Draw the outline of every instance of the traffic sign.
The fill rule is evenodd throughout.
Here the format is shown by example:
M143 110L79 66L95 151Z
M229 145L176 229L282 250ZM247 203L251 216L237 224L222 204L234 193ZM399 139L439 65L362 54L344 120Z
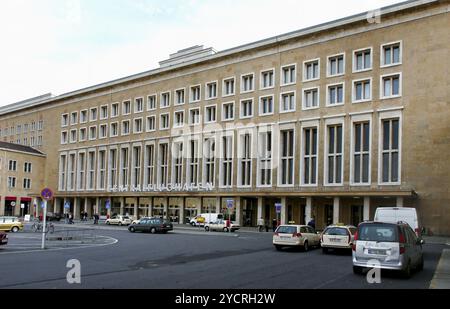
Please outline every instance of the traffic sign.
M17 206L16 205L16 202L12 202L9 204L13 207Z
M276 213L279 214L282 212L282 204L280 203L276 203L275 205L276 209Z
M50 188L46 188L41 191L41 196L44 200L48 201L52 200L54 195L52 190Z
M231 209L232 208L234 207L234 200L227 200L227 208Z
M111 204L110 200L106 200L105 204L105 208L107 209L111 209Z
M41 203L41 208L44 209L45 207L45 203L43 200Z
M70 209L70 204L71 203L67 202L64 204L64 208L69 209Z

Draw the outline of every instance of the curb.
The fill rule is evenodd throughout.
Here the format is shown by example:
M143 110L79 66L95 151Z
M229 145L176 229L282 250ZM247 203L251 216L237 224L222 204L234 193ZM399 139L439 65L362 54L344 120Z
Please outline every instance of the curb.
M444 249L443 251L437 267L429 288L432 289L450 289L450 250L448 249Z

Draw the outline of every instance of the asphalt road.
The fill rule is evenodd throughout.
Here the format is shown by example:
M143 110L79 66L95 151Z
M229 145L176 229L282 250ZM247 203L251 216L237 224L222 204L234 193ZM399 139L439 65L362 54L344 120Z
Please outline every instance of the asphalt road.
M9 288L33 288L44 289L63 288L100 289L104 288L196 289L338 289L376 288L428 289L444 246L428 244L424 245L425 259L424 271L414 274L411 279L404 279L394 273L383 273L381 284L369 284L364 276L353 275L352 268L351 254L342 253L323 255L321 250L313 250L307 253L295 250L275 251L271 243L272 234L241 232L233 236L223 233L210 233L185 230L177 230L166 235L132 234L123 229L112 229L97 230L99 235L111 240L101 246L74 247L66 248L62 246L50 251L34 251L29 240L24 245L23 234L10 234L10 246L0 249L0 289ZM78 259L81 264L81 284L70 285L65 278L69 270L65 264L72 259Z

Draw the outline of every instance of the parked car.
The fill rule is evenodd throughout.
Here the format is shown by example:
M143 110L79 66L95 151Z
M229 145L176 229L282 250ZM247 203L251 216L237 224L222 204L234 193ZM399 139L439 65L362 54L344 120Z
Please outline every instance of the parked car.
M281 250L284 247L302 247L304 251L308 251L311 246L320 247L320 236L316 232L311 226L301 225L280 225L276 230L273 236L273 244L277 250Z
M158 218L142 218L139 223L130 225L128 228L129 231L133 233L136 232L149 232L153 234L155 234L159 232L166 233L173 230L173 226L171 222L168 220L166 220Z
M47 221L55 221L59 222L62 218L62 215L59 213L47 212ZM41 214L40 219L42 222L42 216Z
M8 231L15 233L20 231L24 229L24 225L22 221L18 220L20 219L16 217L0 217L0 231L5 231L10 232Z
M355 226L347 225L331 225L324 230L321 235L321 244L322 250L324 254L328 253L329 249L347 249L351 250L353 245L354 235L357 229Z
M376 209L374 221L379 222L386 222L391 223L404 222L408 223L415 232L418 237L421 237L421 231L419 226L419 222L417 212L415 208L391 207L380 207Z
M203 213L205 214L200 214L193 218L191 218L190 223L193 226L205 226L206 222L207 223L215 222L221 219L225 219L223 218L223 214L219 213Z
M355 274L361 274L372 260L379 262L380 269L398 270L402 272L405 277L410 277L412 269L422 270L424 266L424 262L422 248L423 240L418 238L410 226L406 223L365 222L360 224L354 237L353 252L353 270Z
M5 245L7 245L8 241L8 236L5 232L1 231L0 232L0 246Z
M205 231L220 231L229 232L231 229L231 232L233 232L240 229L240 225L234 222L231 222L228 226L227 220L220 219L216 221L211 223L206 223L205 226Z
M132 224L132 220L127 216L118 215L116 216L112 216L112 217L108 219L107 218L105 223L108 225L118 225L120 226L125 225L129 226L128 225Z

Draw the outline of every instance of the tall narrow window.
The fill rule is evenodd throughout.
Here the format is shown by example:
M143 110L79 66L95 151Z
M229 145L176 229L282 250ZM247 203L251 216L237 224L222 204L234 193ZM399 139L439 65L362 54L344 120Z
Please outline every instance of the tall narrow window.
M75 185L76 167L76 154L71 154L69 155L68 170L68 182L67 186L69 191L73 191L75 189Z
M268 131L269 132L264 132L259 134L258 152L259 154L259 186L270 186L272 183L272 132Z
M204 168L205 166L204 174L205 184L210 184L208 185L214 186L215 184L215 139L213 138L206 138L204 141Z
M185 103L185 90L183 89L178 89L180 90L176 90L176 105L181 105Z
M217 82L210 82L212 83L208 83L206 87L207 87L207 99L212 99L217 98Z
M223 136L222 139L222 155L221 162L222 160L221 175L221 186L226 187L232 187L233 167L233 136Z
M251 148L251 134L245 134L240 137L241 138L240 145L240 154L239 158L240 172L240 180L239 184L242 186L250 186L251 184L252 163Z
M261 89L265 89L274 87L274 71L273 69L271 70L261 72Z
M215 105L213 106L209 106L205 107L205 123L211 123L216 122L216 107Z
M241 118L249 118L253 116L253 99L247 99L249 100L245 100L241 101Z
M399 132L400 128L399 119L391 119L387 120L382 120L382 143L382 183L395 183L399 182L400 178L399 172L400 170L400 161L399 159L400 149Z
M266 96L260 98L260 102L259 113L261 116L265 115L269 115L273 114L274 110L273 101L273 96Z
M225 121L230 120L234 120L234 102L230 102L232 103L225 103L223 104L222 115L222 120Z
M132 148L133 153L132 154L132 181L132 185L136 188L140 188L141 184L141 148L140 146L136 146Z
M88 168L87 189L90 190L94 190L95 184L94 182L95 178L95 155L96 155L95 151L92 151L88 152Z
M157 106L157 99L156 95L151 95L147 97L147 110L150 111L155 110Z
M197 107L196 109L191 109L189 113L189 124L192 125L196 125L200 123L200 111Z
M281 84L283 85L287 85L296 83L296 65L291 65L283 67L282 68L282 79Z
M150 186L154 185L154 167L155 157L154 159L155 153L155 146L153 145L147 145L145 149L145 180L145 186Z
M230 96L235 94L235 80L234 78L230 78L223 81L223 96Z
M173 184L176 186L182 186L183 184L182 178L183 176L183 144L184 143L180 142L178 143L174 143L173 145L174 149L173 156Z
M125 187L127 187L129 183L129 179L128 175L129 169L129 149L127 148L123 148L121 149L120 162L120 186Z
M176 128L185 126L184 125L184 111L176 111L174 115L174 127Z
M189 157L188 173L189 177L189 185L194 187L198 186L199 170L199 161L198 144L198 140L191 140L190 142Z
M158 155L159 161L159 185L164 188L167 187L168 181L168 169L169 159L168 144L164 143L166 144L160 144L159 147L159 157Z
M363 122L361 123L354 123L354 137L353 166L353 183L358 184L368 184L370 181L369 177L370 161L370 122Z
M317 184L317 174L318 152L318 139L317 128L305 128L304 131L304 143L303 147L304 151L303 156L303 185L312 185Z
M281 132L281 162L280 185L293 185L294 181L294 130L285 130Z
M166 108L170 106L170 92L166 92L166 93L161 94L161 106L159 107L163 108Z
M117 149L110 149L109 156L109 180L108 182L109 188L114 189L112 188L117 188L118 185L117 180Z
M296 92L292 92L288 93L285 93L281 94L281 106L280 111L283 112L291 112L296 110L295 93Z
M106 150L100 150L98 153L98 181L97 179L98 190L102 190L106 189L106 166L107 168L106 159Z
M144 99L142 98L136 98L135 101L135 105L134 112L137 113L143 112L144 108Z
M77 190L84 190L85 188L85 177L86 161L85 154L86 153L82 152L78 154L78 161L77 168L78 172L77 179Z
M254 90L254 75L252 74L246 74L248 75L243 75L241 79L241 92L250 92Z
M190 101L191 103L195 102L199 102L201 99L201 86L199 85L195 86L192 86L190 89Z
M341 124L337 125L328 126L328 136L327 155L326 178L328 184L342 184L342 174L343 152L343 128Z

